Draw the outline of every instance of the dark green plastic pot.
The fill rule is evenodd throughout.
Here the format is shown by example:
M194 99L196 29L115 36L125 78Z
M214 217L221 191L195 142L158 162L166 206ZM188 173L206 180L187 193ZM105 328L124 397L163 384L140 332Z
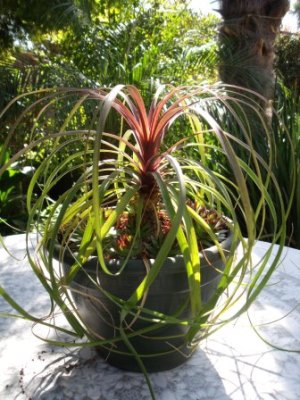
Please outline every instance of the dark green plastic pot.
M91 282L86 273L80 270L70 285L74 302L81 320L84 324L90 338L98 340L119 338L111 344L97 347L98 351L106 360L110 364L122 369L139 372L140 368L135 358L126 345L120 338L120 305L115 302ZM129 341L141 358L148 372L153 372L171 369L182 364L192 355L194 348L187 343L186 335L188 327L178 324L159 325L155 322L149 320L149 314L141 313L134 323L130 325L134 316L130 315L127 322L130 326L124 331L129 335ZM186 270L182 256L178 256L167 259L149 290L143 308L156 311L170 316L175 315L181 320L188 319L190 315L189 291ZM100 282L101 288L120 299L127 300L145 276L146 272L145 266L142 260L130 260L120 275L112 276L105 273L97 267L98 261L95 256L85 264L83 269L92 277ZM207 249L201 253L201 294L203 302L207 302L214 292L219 282L221 275L217 270L223 270L224 265L215 246ZM222 248L229 253L232 243L232 234L222 242ZM115 273L120 269L120 262L116 261L109 264L109 270ZM156 328L146 333L135 335L136 331L151 327ZM64 267L66 271L73 261L66 256Z

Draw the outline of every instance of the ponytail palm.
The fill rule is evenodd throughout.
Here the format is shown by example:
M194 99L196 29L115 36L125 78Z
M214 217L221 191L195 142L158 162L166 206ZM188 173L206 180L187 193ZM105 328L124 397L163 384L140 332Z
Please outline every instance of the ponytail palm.
M121 323L120 334L130 350L139 358L130 344L130 334L124 327L129 316L134 320L143 310L152 323L187 325L186 342L194 344L246 310L266 284L278 262L285 237L285 225L278 225L277 215L281 213L281 221L286 220L282 202L276 211L268 192L268 184L274 180L267 160L262 160L251 145L251 133L243 122L245 116L237 113L239 103L245 104L248 98L240 93L236 98L234 89L221 86L163 87L156 92L150 105L146 106L140 93L135 87L118 85L112 89L64 89L39 91L31 94L38 97L27 110L30 114L37 107L35 124L31 132L31 142L0 169L0 175L17 159L38 146L49 147L48 154L35 173L28 190L27 205L29 211L28 232L38 232L38 247L39 259L35 259L28 253L31 265L53 301L63 312L71 325L70 333L81 337L86 333L91 344L102 344L107 341L91 339L78 315L68 288L78 271L84 270L84 266L91 256L97 257L99 267L108 275L122 275L129 259L142 259L147 272L128 299L119 299L109 293L105 294L120 306ZM150 288L169 257L179 253L183 258L188 279L191 317L182 319L176 315L167 315L143 308L144 301ZM206 304L201 301L201 253L204 247L215 245L225 264L217 290ZM280 242L275 258L268 262L272 248L265 254L259 267L253 268L251 261L251 251L263 228L266 214L274 220L274 235L271 243ZM208 111L212 107L233 114L243 134L244 142L226 133ZM53 108L66 106L67 115L59 131L49 134L45 133ZM59 257L62 261L66 253L72 253L74 261L68 275L63 277L53 261L58 241L61 245ZM51 198L51 190L72 171L78 177L54 202ZM247 187L249 181L253 182L260 194L260 201L254 210ZM222 165L214 165L214 160L226 159L233 177L231 181L222 174ZM2 289L2 295L26 318L36 321ZM251 161L251 168L237 156L234 150L239 145ZM229 254L222 249L221 243L230 233L233 239ZM78 126L72 130L78 114L85 115L86 126ZM109 130L109 120L119 121L119 132ZM112 270L110 260L117 258L120 262L119 271ZM234 255L239 242L242 253L236 261ZM97 290L101 290L101 284L88 275ZM260 116L259 111L255 111L253 99L249 99L248 106ZM81 339L75 346L87 345L86 339ZM243 231L247 238L242 237L241 225L247 228ZM280 190L273 181L281 199ZM40 324L49 324L41 319Z

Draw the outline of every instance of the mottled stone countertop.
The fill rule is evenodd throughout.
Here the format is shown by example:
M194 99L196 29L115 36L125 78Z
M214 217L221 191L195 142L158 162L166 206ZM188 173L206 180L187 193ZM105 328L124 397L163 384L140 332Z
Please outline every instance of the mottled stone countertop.
M266 399L287 400L300 400L300 353L286 350L300 350L300 251L286 248L282 257L282 261L273 275L270 283L251 307L248 314L244 314L236 320L222 328L200 344L195 354L183 365L171 371L149 374L158 400L224 400L228 399L243 400ZM121 371L107 364L97 356L93 349L74 349L55 347L42 341L36 336L40 333L31 323L21 319L0 318L0 400L150 400L150 395L146 382L142 374ZM15 258L6 253L4 249L0 249L0 284L28 311L39 317L45 315L49 309L49 298L32 272L24 255L25 239L23 235L5 237L5 243ZM255 247L254 256L258 259L269 247L268 243L258 242ZM9 307L0 297L0 312L9 311Z

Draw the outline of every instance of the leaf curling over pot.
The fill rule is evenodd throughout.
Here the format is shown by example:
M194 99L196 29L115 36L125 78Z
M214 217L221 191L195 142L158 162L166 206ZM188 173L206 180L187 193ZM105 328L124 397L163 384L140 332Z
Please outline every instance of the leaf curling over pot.
M194 87L160 87L153 96L148 110L140 91L136 87L120 85L113 88L76 89L72 88L45 89L29 94L34 100L20 116L19 121L36 111L30 143L0 168L0 176L19 158L38 146L44 146L48 154L33 175L27 192L28 224L27 234L35 230L39 241L34 257L29 249L30 240L28 235L28 257L32 268L51 298L53 315L60 308L70 325L69 333L78 338L76 346L93 345L108 349L109 355L121 353L132 358L148 380L146 360L156 356L143 351L134 340L152 333L155 341L169 342L173 337L173 333L161 334L159 324L185 329L174 334L182 341L158 352L179 354L182 346L188 348L201 337L206 337L247 310L267 283L279 260L285 239L285 225L278 223L278 213L285 222L287 213L281 200L275 211L269 189L271 181L280 200L281 192L272 173L273 148L269 128L252 95L236 87L219 85L201 85ZM171 278L161 278L179 257L182 266L180 282L186 282L184 301L179 308L163 309L149 306L147 302L157 282L168 284ZM82 299L102 304L106 299L117 308L107 309L117 323L112 338L92 333L74 298L81 294ZM262 159L253 148L249 124L245 123L245 109L247 105L259 118L266 134L265 140L269 142L269 159ZM251 250L261 235L266 218L274 220L274 230L270 250L263 255L260 268L253 268L251 261ZM204 274L202 269L208 254L215 252L223 264L214 268L219 278L211 295L204 299L202 295ZM109 291L113 284L123 278L123 272L140 262L143 273L139 279L133 280L125 297ZM222 118L234 118L246 140L238 139L224 129L214 116L215 111ZM76 177L56 199L50 199L51 189L67 175ZM38 322L4 292L5 299L25 318ZM256 205L252 204L248 186L249 181L255 184L261 199ZM89 294L75 279L82 274L91 283L93 292ZM66 115L60 122L49 121L55 113L49 111L53 108L65 111ZM68 254L72 256L66 276L60 265ZM41 324L66 331L66 329L45 320L37 320ZM223 233L223 219L230 233L225 241L219 240ZM84 113L85 126L78 126L77 115ZM235 151L236 146L242 148L247 160L240 158ZM92 259L96 260L96 274L87 267ZM149 324L139 326L136 332L132 327L140 320ZM274 258L270 258L275 243L279 243ZM75 344L54 340L55 344L70 346ZM207 239L214 246L202 250ZM240 242L240 256L235 260L235 252ZM121 350L114 350L117 342L124 344ZM13 128L7 138L7 144L15 132ZM51 122L55 126L55 130L47 132ZM100 283L106 280L109 284L103 288ZM176 249L179 255L171 257ZM58 256L59 266L53 259ZM58 238L62 245L57 249ZM221 247L226 241L228 248ZM7 107L13 107L14 101Z

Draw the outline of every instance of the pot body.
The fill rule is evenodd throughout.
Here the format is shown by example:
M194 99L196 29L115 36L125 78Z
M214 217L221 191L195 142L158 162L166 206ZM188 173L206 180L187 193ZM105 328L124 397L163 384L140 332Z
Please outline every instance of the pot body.
M122 369L140 372L140 368L135 357L121 338L120 331L120 319L121 305L119 299L128 300L146 274L145 263L141 260L130 260L121 274L117 275L108 275L98 268L98 261L95 257L90 259L76 275L70 286L76 310L90 337L95 340L114 339L112 343L102 345L97 347L98 351L110 364ZM139 313L135 307L127 316L126 320L121 323L131 345L139 355L148 372L153 372L171 369L182 364L192 355L194 348L187 342L186 335L189 328L181 323L166 324L158 323L159 318L153 321L153 316L143 310ZM175 316L180 320L190 319L191 314L188 281L183 258L182 256L168 258L144 298L143 309L152 310L170 316ZM201 252L201 294L202 302L207 302L214 292L221 278L220 270L224 270L224 265L215 246ZM233 239L230 235L222 244L222 248L229 252ZM109 264L110 271L116 274L120 267L120 263L116 261ZM67 269L72 260L67 260L64 267ZM89 277L98 282L99 286L95 285ZM142 330L145 332L136 333ZM110 293L109 297L106 292Z

